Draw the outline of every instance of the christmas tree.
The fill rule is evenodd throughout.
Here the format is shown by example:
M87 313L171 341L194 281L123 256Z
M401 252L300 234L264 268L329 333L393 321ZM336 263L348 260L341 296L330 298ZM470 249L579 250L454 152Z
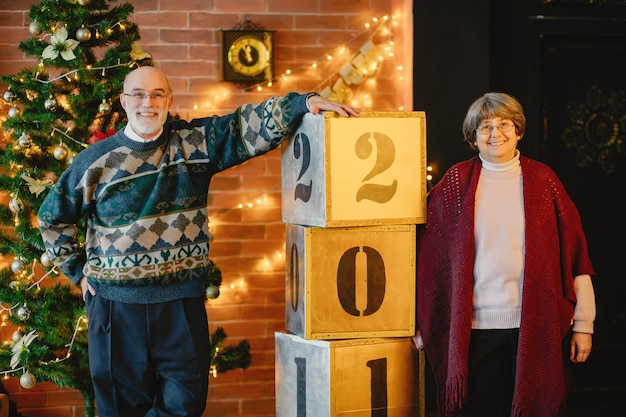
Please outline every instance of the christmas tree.
M19 43L19 49L39 62L37 66L22 69L19 73L1 77L7 88L2 97L9 107L2 125L6 137L10 138L0 153L0 192L8 196L8 207L0 204L0 255L10 258L10 266L0 270L0 306L3 318L16 328L9 342L0 346L0 374L19 377L22 387L31 388L39 381L51 381L61 387L77 389L84 397L87 417L95 415L94 398L89 372L87 346L87 320L80 291L51 264L46 254L36 223L36 214L45 196L56 180L72 161L74 156L94 142L106 138L126 124L125 114L119 102L125 76L135 67L151 64L151 56L141 51L136 42L140 39L138 27L132 21L133 6L129 4L112 5L113 0L46 0L30 8L30 38ZM236 368L247 368L250 363L249 345L245 340L234 346L220 347L227 334L218 328L211 337L212 375ZM207 298L217 298L222 274L214 264L213 272L206 277Z

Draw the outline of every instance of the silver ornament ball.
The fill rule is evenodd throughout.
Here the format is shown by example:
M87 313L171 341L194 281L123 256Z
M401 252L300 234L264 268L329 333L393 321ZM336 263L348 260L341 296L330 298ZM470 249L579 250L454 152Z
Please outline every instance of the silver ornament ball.
M40 255L40 260L41 264L45 267L49 267L53 265L53 263L50 258L47 252L43 252L41 256Z
M20 378L20 384L23 388L27 389L31 389L35 386L37 382L36 378L33 374L28 371L26 371Z
M20 330L22 329L17 329L12 335L12 340L15 344L16 343L24 336L24 333Z
M37 36L42 32L38 22L34 21L29 24L29 32L33 37Z
M19 114L19 110L17 107L13 106L8 111L8 116L11 118L17 117Z
M46 99L44 103L44 105L45 109L50 110L54 109L56 107L56 103L54 99Z
M15 97L15 95L12 91L8 90L4 92L3 97L5 101L5 102L9 103L12 102Z
M211 299L215 299L219 297L220 291L218 286L213 285L209 285L206 290L206 296Z
M11 269L14 273L18 273L22 271L23 269L23 264L21 260L20 259L16 259L12 261L11 265Z
M18 137L17 143L20 148L27 149L31 147L32 145L32 139L28 134L24 133L23 132L19 138Z
M17 317L22 321L28 320L28 319L30 316L30 311L24 306L20 307L19 307L17 311Z

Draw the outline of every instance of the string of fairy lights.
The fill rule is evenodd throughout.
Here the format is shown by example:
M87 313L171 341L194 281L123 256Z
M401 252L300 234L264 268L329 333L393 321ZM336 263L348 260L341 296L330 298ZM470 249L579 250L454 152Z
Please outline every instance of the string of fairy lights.
M373 108L376 95L382 93L377 89L376 80L383 71L383 64L387 63L392 71L384 70L386 76L401 84L405 81L404 65L397 61L401 58L396 52L396 44L394 34L400 24L399 16L373 17L363 25L363 29L350 37L347 41L341 42L310 61L287 69L270 79L242 87L242 92L269 92L281 88L285 91L290 84L296 85L303 80L318 80L317 84L309 90L319 92L322 96L336 101L343 102L362 108ZM221 85L216 85L211 87L203 104L195 103L192 110L217 107L223 102L227 102L230 97L230 90ZM403 112L407 105L401 102L392 109ZM396 86L398 91L402 86Z

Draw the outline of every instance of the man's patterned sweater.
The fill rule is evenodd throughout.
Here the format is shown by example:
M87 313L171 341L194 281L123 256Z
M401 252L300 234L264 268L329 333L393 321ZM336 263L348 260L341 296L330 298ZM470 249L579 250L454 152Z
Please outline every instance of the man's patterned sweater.
M208 272L209 237L207 219L207 200L209 183L214 174L275 148L296 128L307 110L306 95L291 93L283 97L274 97L258 105L243 105L231 115L165 123L163 134L156 140L142 143L130 139L121 131L79 153L70 167L63 173L45 199L38 213L39 226L49 257L76 285L84 275L100 296L116 301L130 303L157 303L182 298L205 296L204 280ZM84 217L86 221L85 244L80 243L78 227Z

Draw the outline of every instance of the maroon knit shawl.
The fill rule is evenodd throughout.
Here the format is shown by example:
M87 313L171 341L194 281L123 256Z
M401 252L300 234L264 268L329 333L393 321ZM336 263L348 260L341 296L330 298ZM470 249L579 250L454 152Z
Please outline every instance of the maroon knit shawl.
M566 395L561 344L571 324L576 299L573 287L573 277L582 274L595 275L588 253L587 246L578 211L554 172L547 165L521 156L525 226L525 248L523 294L514 399L512 415L516 417L545 417L558 415L559 408ZM475 252L474 229L475 194L482 164L477 156L450 168L428 196L427 225L420 229L417 282L417 327L421 334L437 385L438 412L440 416L449 416L466 402L468 393L468 356L472 314L474 256Z

